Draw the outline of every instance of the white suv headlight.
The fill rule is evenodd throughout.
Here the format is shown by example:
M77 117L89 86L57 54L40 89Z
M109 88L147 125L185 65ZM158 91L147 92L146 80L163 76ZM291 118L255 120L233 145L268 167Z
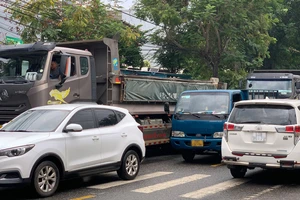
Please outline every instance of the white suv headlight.
M0 156L4 156L11 157L19 156L23 155L32 149L35 145L31 144L33 145L28 145L22 146L6 149L0 150Z
M213 138L222 138L224 134L223 132L216 132L213 134Z
M172 136L175 137L185 137L185 133L181 131L172 131Z

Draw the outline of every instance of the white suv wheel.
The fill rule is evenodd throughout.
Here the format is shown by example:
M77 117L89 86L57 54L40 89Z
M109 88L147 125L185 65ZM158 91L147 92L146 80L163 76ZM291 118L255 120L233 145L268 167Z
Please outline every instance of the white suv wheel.
M57 167L53 162L49 161L45 161L41 163L40 163L34 172L34 180L33 178L34 187L36 191L40 196L45 197L51 196L56 190L58 186L59 182L59 171Z
M127 180L131 180L135 178L137 175L139 171L140 165L140 159L137 153L133 150L130 150L126 152L122 159L121 167L117 172L120 178Z
M137 172L139 166L138 159L136 156L137 155L131 154L127 157L126 162L126 168L127 174L131 175L129 176L134 176Z

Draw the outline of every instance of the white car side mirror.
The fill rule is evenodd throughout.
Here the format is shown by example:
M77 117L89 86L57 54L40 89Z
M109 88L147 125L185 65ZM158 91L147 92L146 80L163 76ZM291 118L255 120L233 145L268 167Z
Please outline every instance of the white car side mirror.
M77 124L71 124L67 125L67 127L63 130L66 132L81 132L83 129L81 125Z

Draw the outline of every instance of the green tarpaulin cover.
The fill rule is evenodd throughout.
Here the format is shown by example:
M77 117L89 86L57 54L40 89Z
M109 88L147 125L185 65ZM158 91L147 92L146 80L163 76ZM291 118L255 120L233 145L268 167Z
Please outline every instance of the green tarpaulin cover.
M123 101L161 101L176 102L178 97L183 91L188 90L199 90L216 89L216 86L209 82L205 83L188 82L168 81L157 80L145 79L135 79L125 78L125 89Z

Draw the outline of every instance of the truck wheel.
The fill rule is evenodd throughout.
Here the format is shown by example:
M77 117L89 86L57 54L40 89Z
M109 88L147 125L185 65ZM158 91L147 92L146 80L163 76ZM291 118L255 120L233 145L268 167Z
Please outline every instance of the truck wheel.
M33 181L33 185L36 192L39 196L44 197L48 197L54 194L57 189L59 184L60 176L59 171L57 167L53 162L49 161L44 161L38 165L34 172Z
M239 167L235 167L237 168L232 168L230 169L231 175L235 178L243 178L245 175L247 171L247 169L245 168Z
M182 156L185 161L188 162L192 162L195 156L195 153L194 153L190 151L184 151L183 153L182 151Z
M121 167L117 172L118 176L122 179L126 180L130 180L134 179L137 175L139 171L140 167L140 159L137 153L133 150L130 150L126 152L122 159Z

